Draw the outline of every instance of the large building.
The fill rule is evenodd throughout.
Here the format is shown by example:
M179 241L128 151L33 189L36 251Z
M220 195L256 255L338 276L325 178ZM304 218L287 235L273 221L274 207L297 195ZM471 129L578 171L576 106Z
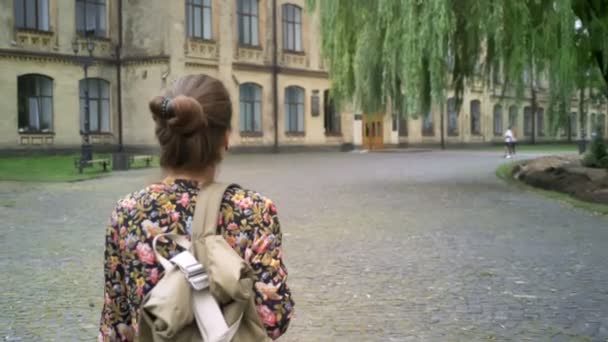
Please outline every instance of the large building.
M304 9L303 0L0 0L0 149L70 149L80 146L85 131L90 132L90 141L96 146L154 147L153 123L148 112L148 101L174 80L185 74L204 73L222 80L231 93L234 111L232 145L238 147L281 147L379 148L388 146L438 144L443 136L448 144L490 143L499 141L507 125L514 124L520 140L528 140L534 135L539 141L557 139L548 133L544 112L547 105L546 84L538 83L539 112L533 117L528 98L518 102L514 97L501 98L500 83L489 86L473 85L467 89L461 111L455 112L452 99L444 104L443 135L440 130L441 109L436 106L430 116L406 119L395 118L390 115L364 115L355 111L336 111L328 97L328 74L320 55L317 27L318 18ZM606 131L606 104L587 104L583 129L588 137L596 125ZM576 111L579 105L574 101L571 124L558 139L578 139L580 132Z
M232 145L264 147L281 146L324 146L339 147L352 144L352 115L340 115L328 102L328 76L321 60L315 30L316 18L304 10L304 0L80 0L0 0L0 148L70 148L80 146L87 116L91 142L95 145L154 146L153 122L148 110L148 101L181 75L204 73L220 79L230 91L234 110ZM86 82L83 67L85 62L90 64ZM89 48L94 46L93 58L88 60Z
M530 82L527 73L523 75L526 88L523 97L516 96L514 91L503 92L503 82L498 71L490 82L474 81L465 88L461 106L457 111L455 98L449 97L441 109L439 105L434 104L429 115L404 118L381 114L366 116L357 115L354 124L354 131L361 129L362 135L354 134L355 145L361 145L368 148L379 148L398 145L403 146L438 145L443 138L447 146L473 145L503 143L503 134L508 127L512 127L519 142L559 142L576 141L582 138L589 140L595 133L602 133L605 138L608 131L608 122L607 118L608 104L600 97L590 97L587 90L582 104L583 112L581 116L579 98L575 96L571 99L570 115L567 121L561 124L556 135L551 131L546 113L549 104L548 83L545 79ZM532 97L533 90L537 105L536 115L533 115Z

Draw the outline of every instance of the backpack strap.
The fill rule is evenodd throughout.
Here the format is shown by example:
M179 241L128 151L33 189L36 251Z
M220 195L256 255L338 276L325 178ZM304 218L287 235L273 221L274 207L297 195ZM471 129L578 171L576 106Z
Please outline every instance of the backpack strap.
M233 185L228 183L217 183L213 182L205 186L199 191L191 228L191 237L192 241L217 234L218 218L224 194L229 187Z

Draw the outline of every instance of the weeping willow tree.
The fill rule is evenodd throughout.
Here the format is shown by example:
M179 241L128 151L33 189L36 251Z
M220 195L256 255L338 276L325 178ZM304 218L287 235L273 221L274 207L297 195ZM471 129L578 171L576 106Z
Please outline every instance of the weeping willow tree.
M504 77L505 88L522 98L526 89L526 82L522 76L525 70L534 78L548 76L550 88L549 122L552 128L558 127L567 117L573 92L579 88L581 75L599 75L602 91L608 95L608 0L320 0L307 0L309 9L319 11L322 53L330 69L332 95L337 103L354 101L357 106L367 113L382 111L390 99L395 113L428 113L431 103L444 103L447 91L453 90L459 107L466 86L473 81L489 82L494 70L500 69Z

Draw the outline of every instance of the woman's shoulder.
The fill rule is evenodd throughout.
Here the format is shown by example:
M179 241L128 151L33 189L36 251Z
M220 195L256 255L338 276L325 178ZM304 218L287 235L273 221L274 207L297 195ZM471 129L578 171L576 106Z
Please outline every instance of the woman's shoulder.
M243 211L262 211L270 209L276 212L276 208L272 200L268 197L255 190L249 189L236 185L230 185L227 189L224 195L223 204L231 207L235 209L239 209Z

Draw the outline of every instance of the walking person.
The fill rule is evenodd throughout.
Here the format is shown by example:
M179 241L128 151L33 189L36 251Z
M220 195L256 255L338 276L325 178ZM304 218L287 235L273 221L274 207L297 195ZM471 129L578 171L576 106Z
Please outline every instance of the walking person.
M511 128L512 133L511 144L511 148L512 156L515 156L516 154L517 136L517 132L516 128L512 127Z
M505 144L505 158L509 159L512 158L513 154L514 154L513 150L513 146L514 136L511 125L507 129L504 134Z
M146 297L170 272L165 272L168 259L174 260L182 251L180 240L163 236L169 232L196 247L197 230L206 229L195 224L200 217L194 214L199 201L207 203L211 198L204 197L215 182L215 174L229 143L232 114L231 101L227 90L220 81L205 75L191 75L179 79L162 95L151 100L149 105L156 128L155 133L160 145L160 163L166 179L126 196L116 204L106 231L104 268L105 280L104 303L101 315L99 341L147 341L152 339L139 336L144 325ZM208 240L217 243L227 243L228 255L232 253L247 268L241 273L250 276L230 289L243 292L242 306L250 308L237 321L238 328L253 332L259 324L257 337L238 338L241 330L236 330L233 341L260 341L277 338L285 332L292 316L294 304L287 283L287 270L283 262L282 235L276 207L271 200L257 192L232 185L220 190L218 198L219 211L202 213L214 219L210 225L220 239ZM214 261L219 272L228 267L223 259ZM223 313L227 315L226 307L235 301L225 303L216 298ZM214 274L208 272L202 279L214 284ZM177 321L184 318L177 312L168 317ZM162 341L176 341L166 331ZM188 323L195 326L200 323L190 315ZM189 303L180 309L192 311ZM178 341L202 341L197 339L186 338ZM218 288L207 285L212 294ZM250 284L243 289L238 289L239 284Z

